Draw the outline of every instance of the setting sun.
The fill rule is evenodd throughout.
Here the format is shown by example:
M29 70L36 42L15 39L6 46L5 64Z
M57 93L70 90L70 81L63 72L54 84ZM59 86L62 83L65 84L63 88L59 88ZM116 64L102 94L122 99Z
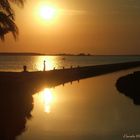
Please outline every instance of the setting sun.
M56 14L56 9L53 7L45 5L41 5L43 6L40 6L39 13L40 17L45 20L50 20L54 18Z

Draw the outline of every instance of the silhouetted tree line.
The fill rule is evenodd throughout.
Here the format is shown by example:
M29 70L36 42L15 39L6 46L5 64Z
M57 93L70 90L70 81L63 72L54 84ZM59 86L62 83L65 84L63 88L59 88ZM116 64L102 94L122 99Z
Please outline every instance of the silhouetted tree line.
M19 5L17 6L22 6L24 5L24 1L26 0L0 0L0 39L3 40L4 40L5 36L5 34L9 33L10 32L11 32L16 40L18 33L18 28L15 23L15 13L11 6L12 3Z

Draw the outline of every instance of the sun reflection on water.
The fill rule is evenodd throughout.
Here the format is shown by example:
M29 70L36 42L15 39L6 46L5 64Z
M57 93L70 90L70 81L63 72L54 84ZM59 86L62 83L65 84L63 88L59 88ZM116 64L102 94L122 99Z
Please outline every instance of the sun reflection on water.
M40 103L43 105L44 111L44 112L49 113L51 112L51 108L52 104L54 101L54 96L51 89L45 88L44 90L40 92L36 95L35 95Z
M45 57L41 56L43 57L37 57L35 69L39 70L37 71L42 71L44 68L44 61L47 61L45 63L46 67L45 68L46 70L50 70L54 69L55 66L56 68L56 61L54 57L47 57L43 56Z

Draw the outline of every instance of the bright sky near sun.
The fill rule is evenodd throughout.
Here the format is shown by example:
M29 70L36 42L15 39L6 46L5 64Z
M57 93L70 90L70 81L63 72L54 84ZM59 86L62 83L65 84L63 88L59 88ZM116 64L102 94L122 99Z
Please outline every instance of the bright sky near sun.
M0 42L0 51L9 52L24 52L51 53L77 53L81 52L97 54L140 54L140 38L139 40L140 32L140 0L74 0L76 1L70 0L27 0L25 4L24 8L14 7L16 15L16 22L19 29L19 37L17 41L14 40L11 34L7 34L5 42Z
M52 20L54 17L56 13L56 9L52 8L54 7L50 7L48 6L44 5L40 7L40 11L39 11L41 18L43 18L45 20Z
M52 4L48 4L47 2L41 2L37 4L34 8L34 15L36 19L37 17L40 21L41 22L45 22L47 25L47 22L52 22L56 17L57 15L58 17L58 8Z

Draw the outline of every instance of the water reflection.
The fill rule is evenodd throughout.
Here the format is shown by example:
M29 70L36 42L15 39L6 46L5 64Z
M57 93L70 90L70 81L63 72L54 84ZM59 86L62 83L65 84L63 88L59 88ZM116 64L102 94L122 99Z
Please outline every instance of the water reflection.
M57 106L57 110L55 110L52 118L47 115L42 119L41 112L37 112L38 115L35 120L36 127L30 127L34 130L33 135L36 135L36 132L38 132L42 134L40 130L44 130L44 138L50 138L46 136L46 130L50 130L50 135L57 136L57 132L59 133L61 131L65 133L69 134L69 138L73 134L78 133L83 134L83 132L93 134L93 132L97 134L102 132L102 134L111 133L116 133L116 131L120 131L116 134L120 137L120 135L123 131L122 129L126 128L129 130L130 126L136 130L140 128L135 128L137 122L134 120L133 122L133 115L129 116L130 120L127 121L125 118L130 111L133 111L139 120L140 113L135 112L138 110L128 105L127 103L125 107L120 104L121 99L115 94L111 94L115 92L112 90L113 84L112 80L107 80L113 78L108 76L105 80L101 77L98 81L98 79L87 81L73 87L73 91L71 88L66 88L60 89L61 94L58 95L66 99L59 101L59 106ZM34 96L41 105L43 105L45 112L49 113L51 112L51 108L55 101L54 95L50 87L57 86L61 84L85 78L92 77L93 75L89 73L88 74L83 72L75 76L67 75L66 71L63 76L63 77L58 74L58 77L55 76L50 78L47 74L45 76L40 73L29 75L29 73L21 73L17 77L17 74L9 78L10 74L5 77L1 73L0 86L0 124L0 140L15 140L17 136L21 135L27 128L26 124L27 120L32 117L31 112L34 106L32 95L37 92L42 88L47 87L47 89L44 89L39 93ZM56 130L56 135L52 134L52 130ZM46 118L47 122L46 120L47 128L44 124ZM67 94L73 92L77 94ZM120 126L125 123L126 126ZM94 138L92 135L89 137ZM81 140L82 136L78 139ZM36 139L35 137L31 140ZM92 92L94 88L94 93ZM64 125L67 124L67 127ZM36 128L38 131L35 131ZM67 138L67 134L65 138Z
M52 92L52 89L44 88L46 89L44 89L40 92L34 95L35 101L36 99L38 103L42 105L41 106L45 107L44 108L44 112L49 113L51 112L51 106L54 102L54 96Z
M40 57L36 57L35 64L36 62L35 67L35 69L39 71L42 71L44 67L43 63L45 59L46 63L46 70L50 70L54 69L55 65L56 67L56 62L55 57L52 57L42 56Z
M37 99L39 104L44 107L44 112L49 113L51 112L51 107L54 102L54 96L52 92L52 89L46 88L39 92L38 91L40 88L35 87L34 84L32 85L23 81L18 82L10 81L10 78L9 81L5 80L5 81L0 80L0 125L0 140L16 140L16 137L20 135L27 130L27 128L26 124L27 120L31 119L32 117L31 113L33 109L34 105L33 97ZM38 92L37 94L34 93Z
M0 139L5 140L16 140L16 137L22 134L27 128L26 124L27 120L31 118L32 117L31 112L33 108L34 104L33 101L33 94L37 93L39 94L34 95L34 97L38 98L38 102L39 101L43 104L45 113L50 113L51 111L51 107L54 102L54 96L51 89L48 88L50 87L54 87L60 85L64 83L71 82L71 80L78 80L81 78L78 76L73 78L73 77L66 78L58 77L54 77L50 79L49 79L48 75L41 75L41 73L36 73L36 75L23 72L23 73L16 74L10 73L7 74L1 73L0 78L1 76L0 83L0 113L1 111L0 118ZM38 93L38 91L39 91L44 87L49 87L47 88Z

